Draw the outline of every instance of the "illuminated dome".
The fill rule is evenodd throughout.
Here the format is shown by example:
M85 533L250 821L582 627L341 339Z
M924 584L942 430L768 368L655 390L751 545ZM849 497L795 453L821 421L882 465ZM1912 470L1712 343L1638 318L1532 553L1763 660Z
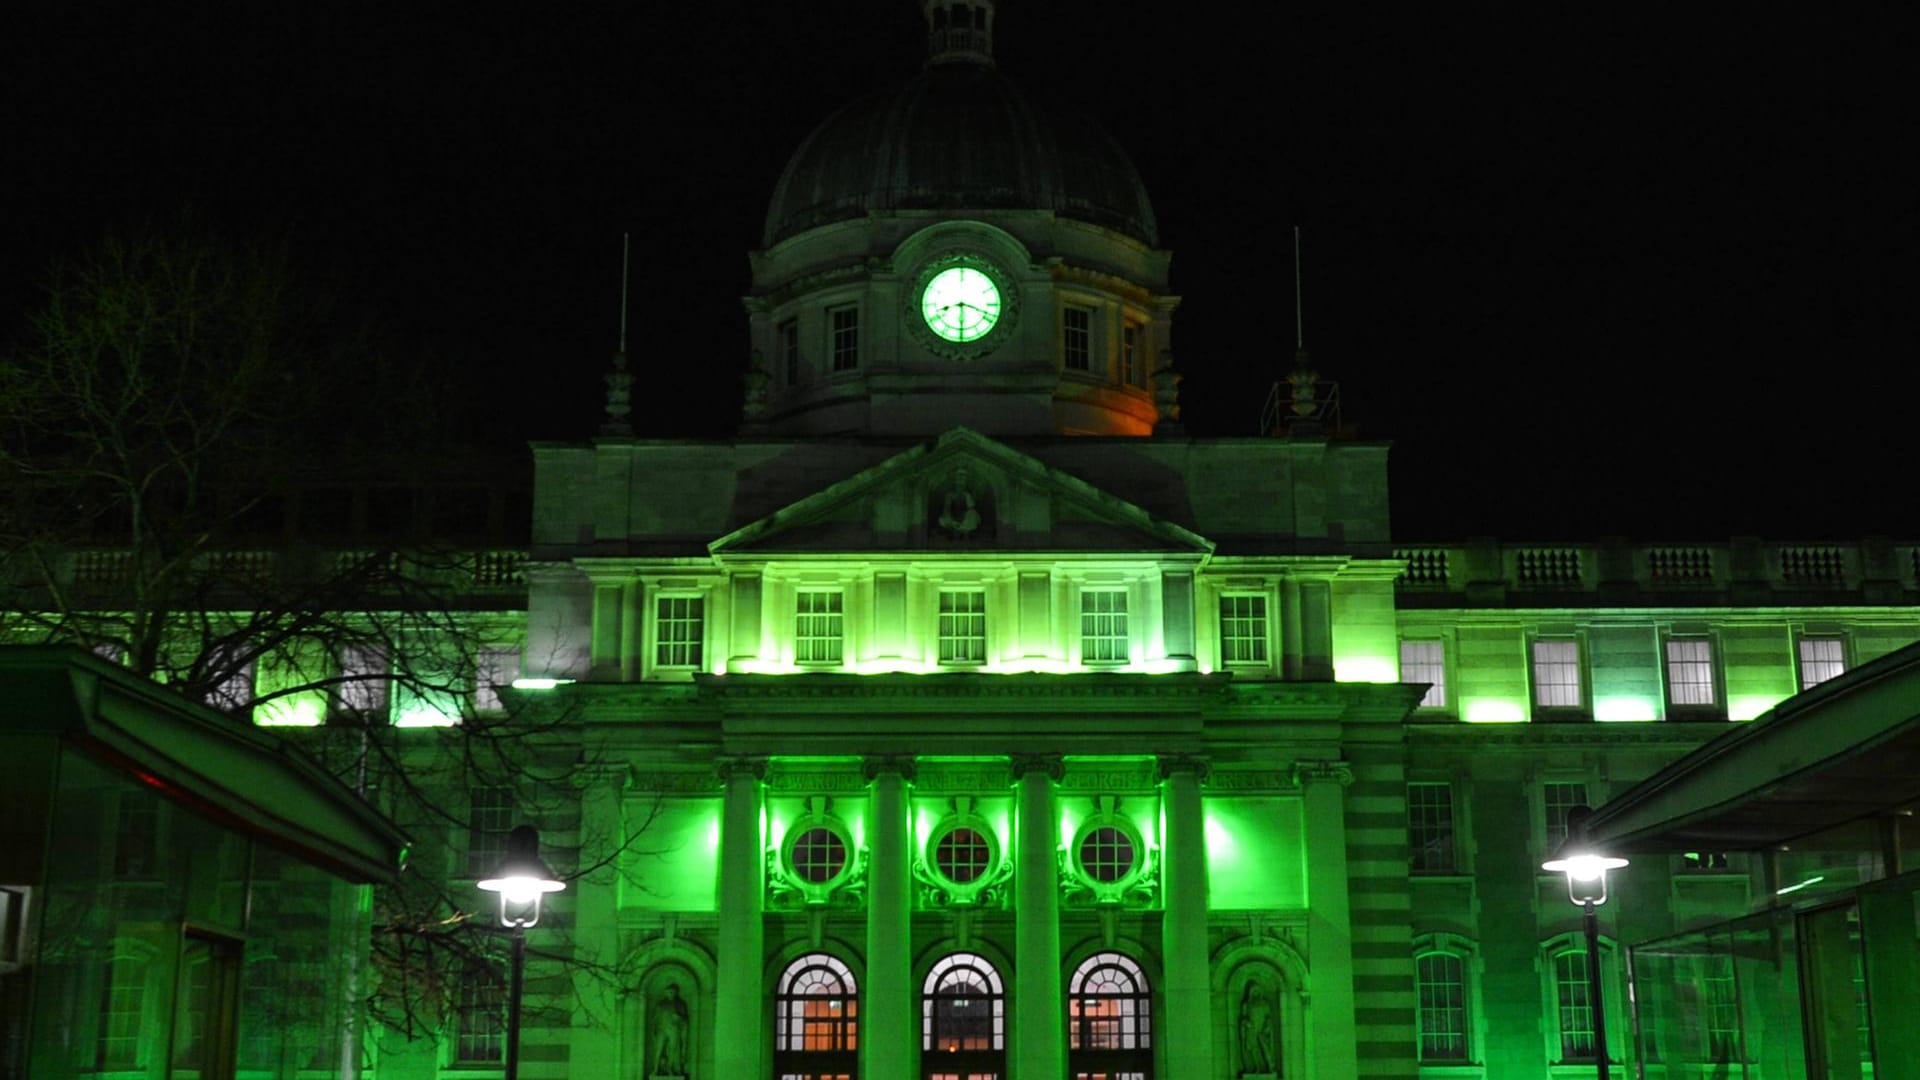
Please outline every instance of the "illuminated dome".
M1063 217L1106 227L1156 247L1156 224L1147 192L1129 158L1094 122L1067 110L1036 106L990 63L935 62L901 89L866 99L840 111L809 135L790 160L776 186L766 221L766 246L818 226L890 210L1050 210Z

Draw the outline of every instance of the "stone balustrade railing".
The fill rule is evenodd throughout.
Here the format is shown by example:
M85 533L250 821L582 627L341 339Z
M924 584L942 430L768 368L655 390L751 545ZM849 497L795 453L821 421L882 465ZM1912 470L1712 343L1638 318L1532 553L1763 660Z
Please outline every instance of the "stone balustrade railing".
M1407 563L1397 583L1402 595L1461 594L1470 602L1499 602L1518 595L1549 604L1554 594L1591 594L1602 597L1667 596L1677 603L1697 603L1717 593L1744 599L1763 594L1826 594L1841 603L1920 603L1920 559L1920 545L1875 538L1857 542L1784 542L1736 537L1728 542L1700 544L1642 544L1616 540L1577 544L1514 544L1484 539L1453 544L1396 546L1394 555Z

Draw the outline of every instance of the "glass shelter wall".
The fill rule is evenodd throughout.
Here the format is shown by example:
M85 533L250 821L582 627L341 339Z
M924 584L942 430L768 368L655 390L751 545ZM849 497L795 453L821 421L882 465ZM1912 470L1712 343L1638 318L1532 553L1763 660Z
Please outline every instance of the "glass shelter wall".
M80 754L66 751L58 769L37 952L31 963L33 1008L29 1074L37 1080L102 1077L184 1080L226 1076L325 1080L353 1073L360 1051L352 985L363 969L366 938L364 890L263 846Z

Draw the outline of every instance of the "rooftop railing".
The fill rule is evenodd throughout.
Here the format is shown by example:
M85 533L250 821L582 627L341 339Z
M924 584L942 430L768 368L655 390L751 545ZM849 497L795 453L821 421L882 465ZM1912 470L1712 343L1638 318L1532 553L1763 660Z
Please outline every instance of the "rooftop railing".
M1393 555L1407 563L1397 583L1402 594L1462 594L1471 602L1499 602L1517 595L1543 599L1559 594L1593 594L1603 599L1643 595L1725 594L1731 602L1769 593L1797 595L1826 594L1843 603L1920 603L1920 563L1920 545L1877 539L1846 543L1765 541L1755 538L1736 538L1720 544L1636 544L1620 540L1581 544L1511 544L1485 539L1452 544L1398 546Z

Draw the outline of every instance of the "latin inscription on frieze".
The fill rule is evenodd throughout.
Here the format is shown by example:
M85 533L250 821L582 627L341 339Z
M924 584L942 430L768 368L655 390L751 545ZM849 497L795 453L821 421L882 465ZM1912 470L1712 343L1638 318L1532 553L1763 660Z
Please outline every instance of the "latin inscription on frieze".
M1150 763L1112 768L1088 767L1070 764L1060 784L1064 791L1105 791L1150 790L1158 787L1154 764Z
M1215 769L1207 781L1207 789L1225 791L1242 791L1295 790L1297 786L1290 771L1272 770L1223 770Z
M768 787L774 791L790 793L815 792L852 792L865 790L867 783L860 771L821 770L793 771L775 769L768 777Z

